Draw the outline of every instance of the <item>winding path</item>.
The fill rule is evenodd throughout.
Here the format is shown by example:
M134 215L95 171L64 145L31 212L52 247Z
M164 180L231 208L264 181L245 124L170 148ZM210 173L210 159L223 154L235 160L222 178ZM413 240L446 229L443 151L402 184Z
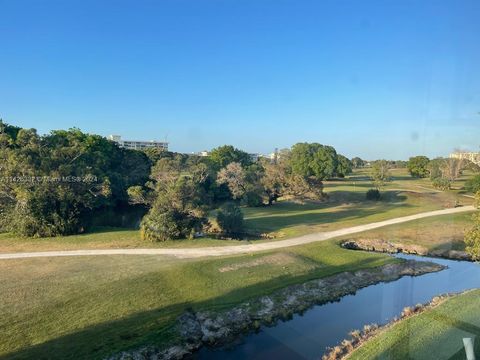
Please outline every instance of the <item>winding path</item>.
M179 258L197 258L201 257L230 255L250 253L268 250L273 250L293 246L328 240L337 237L353 234L386 226L434 216L453 214L471 211L475 210L474 206L465 206L456 208L425 212L413 215L395 218L378 222L350 227L327 232L314 233L290 239L252 244L227 246L195 248L182 248L174 249L170 248L150 249L118 249L57 251L35 252L8 253L0 254L0 260L5 259L13 259L47 257L82 256L105 255L167 255Z

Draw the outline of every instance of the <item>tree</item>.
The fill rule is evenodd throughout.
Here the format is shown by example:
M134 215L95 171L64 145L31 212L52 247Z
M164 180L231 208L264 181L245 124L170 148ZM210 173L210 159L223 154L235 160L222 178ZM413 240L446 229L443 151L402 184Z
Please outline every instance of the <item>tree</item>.
M336 176L337 164L338 166L337 154L334 148L330 146L322 146L313 154L313 159L311 164L311 168L316 179L321 180L325 180L332 177Z
M364 167L366 165L366 161L365 161L358 157L353 157L351 161L352 162L352 166L357 169L358 168Z
M465 189L470 192L475 193L476 193L480 191L480 174L478 174L466 181L465 185Z
M229 164L234 162L239 163L243 166L247 166L251 164L251 159L249 154L230 145L225 145L216 148L211 151L209 157L213 165L218 169L224 168Z
M412 177L423 178L427 177L429 174L429 166L430 160L428 157L424 156L416 156L414 157L410 157L409 160L407 164L407 168Z
M236 162L228 164L225 168L221 169L217 175L217 184L226 184L228 187L234 199L239 199L243 197L247 191L247 179L246 174L241 164Z
M433 182L434 179L440 178L442 177L442 173L441 169L445 160L442 158L434 158L436 159L432 159L429 163L428 168L430 174L430 178Z
M390 181L390 177L391 177L389 169L390 167L388 161L384 160L377 160L372 163L372 166L370 175L374 184L377 189L379 189L384 186L386 182Z
M480 260L480 214L478 213L472 216L474 223L473 227L465 233L464 239L466 246L466 251L471 255L474 260Z
M311 177L315 177L316 179L321 181L332 177L335 175L337 168L337 154L334 148L330 146L326 146L316 143L297 143L292 147L290 161L293 174L303 176L304 178Z
M149 211L142 220L140 228L142 238L151 241L162 241L185 238L188 237L193 238L194 234L200 231L207 220L202 204L198 183L189 176L179 176L171 181L159 182L156 189L156 197Z
M216 219L219 226L223 233L229 236L236 237L244 233L244 227L245 227L243 214L239 206L234 203L230 202L225 204L218 210Z
M139 152L122 149L112 142L100 136L86 134L77 129L55 131L40 137L34 129L22 129L10 126L1 122L0 127L0 177L5 180L0 183L0 213L2 229L26 236L34 236L38 237L64 235L83 232L101 212L128 205L128 187L143 183L148 178L149 164L147 157Z
M434 188L445 191L450 189L451 187L451 182L449 179L441 177L439 177L432 180L432 184Z
M451 182L455 181L461 174L462 171L464 166L464 159L448 158L446 160L445 158L441 167L442 177L446 178L447 179Z
M159 159L166 158L172 158L174 157L174 153L158 148L149 148L142 151L146 154L152 165L157 163Z
M285 164L279 158L276 163L272 163L268 162L263 164L264 168L264 175L261 180L262 185L266 196L268 205L272 205L276 201L286 192L287 176L287 172Z
M337 176L342 178L346 176L347 175L351 174L352 170L352 163L349 159L344 156L338 153L337 158L337 163L336 174Z

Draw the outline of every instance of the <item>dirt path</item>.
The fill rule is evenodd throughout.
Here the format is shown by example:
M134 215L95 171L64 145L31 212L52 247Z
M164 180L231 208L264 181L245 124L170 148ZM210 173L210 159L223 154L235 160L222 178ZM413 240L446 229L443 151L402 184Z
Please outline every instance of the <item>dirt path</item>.
M213 256L219 256L250 253L268 250L273 250L293 246L328 240L337 237L353 234L386 226L434 216L452 214L466 212L475 210L474 206L465 206L456 208L426 212L413 215L395 218L378 222L341 229L333 231L310 234L290 239L253 244L232 246L194 248L164 249L123 249L89 250L56 251L12 253L0 254L0 259L13 259L43 257L80 256L105 255L167 255L179 258L195 258Z

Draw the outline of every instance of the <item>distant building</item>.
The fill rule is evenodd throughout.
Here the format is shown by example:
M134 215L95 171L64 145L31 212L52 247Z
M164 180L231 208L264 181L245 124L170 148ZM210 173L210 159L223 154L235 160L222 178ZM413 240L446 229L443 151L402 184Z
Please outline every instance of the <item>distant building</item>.
M201 157L205 157L209 156L209 152L207 151L203 151L196 153L196 155Z
M117 143L121 147L126 149L137 150L142 150L155 148L160 149L164 151L168 151L168 147L169 143L167 142L161 142L150 140L152 141L142 141L124 140L118 135L109 135L108 139Z
M469 152L457 151L455 152L450 154L449 157L452 158L468 160L474 163L475 164L480 166L480 153L478 152Z

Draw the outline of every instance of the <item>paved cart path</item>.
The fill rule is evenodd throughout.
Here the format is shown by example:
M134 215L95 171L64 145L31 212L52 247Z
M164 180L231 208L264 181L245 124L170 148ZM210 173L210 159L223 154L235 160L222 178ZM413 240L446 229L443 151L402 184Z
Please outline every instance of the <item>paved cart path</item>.
M44 257L81 256L106 255L168 255L180 258L195 258L213 256L220 256L251 253L268 250L272 250L299 245L328 240L334 238L357 233L382 227L406 222L429 217L473 211L475 210L474 206L464 206L462 207L432 211L361 225L341 229L333 231L314 233L289 239L243 245L195 248L183 248L135 249L76 250L66 251L26 252L14 253L6 253L0 254L0 259L14 259Z

